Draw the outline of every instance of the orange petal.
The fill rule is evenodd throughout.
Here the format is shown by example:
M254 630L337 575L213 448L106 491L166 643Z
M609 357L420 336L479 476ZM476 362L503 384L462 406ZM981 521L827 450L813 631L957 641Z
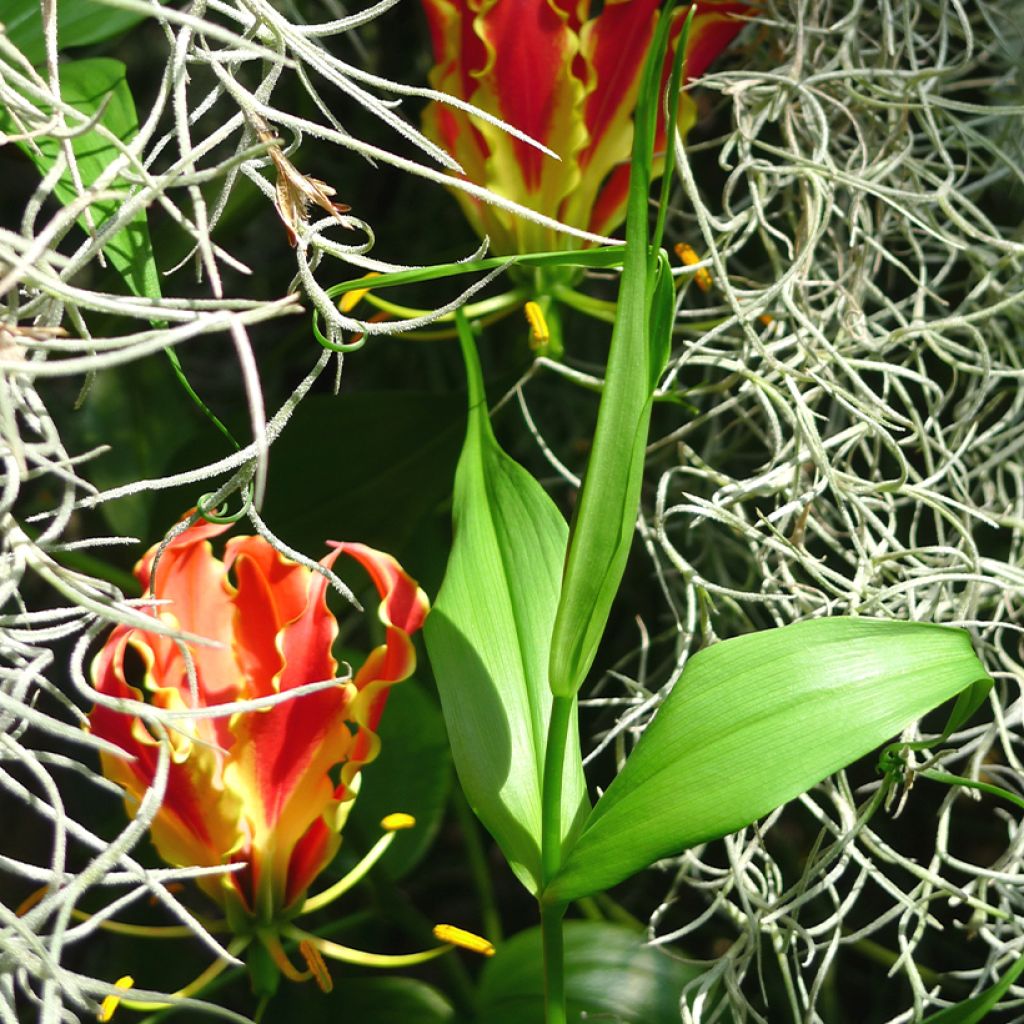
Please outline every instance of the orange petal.
M196 744L176 733L170 737L174 755L170 764L165 795L151 828L153 840L164 861L177 866L221 864L242 839L238 830L238 804L223 787L221 756L208 746ZM134 715L96 704L89 716L91 733L113 743L135 759L130 761L102 752L101 762L104 775L125 788L128 814L133 815L155 777L159 756L158 742ZM129 644L149 662L152 656L145 643L153 635L119 626L93 661L92 672L94 688L108 696L142 701L142 693L126 681L123 662Z
M137 565L136 573L149 595L171 603L155 607L153 614L185 631L217 641L220 647L193 646L189 648L195 666L201 705L208 706L236 699L242 686L242 678L232 650L234 594L221 562L213 556L209 539L224 532L228 526L200 521L172 540L156 558L161 545L154 545ZM191 703L185 660L177 643L167 637L153 634L147 639L155 660L152 674L162 687L178 687L187 705Z

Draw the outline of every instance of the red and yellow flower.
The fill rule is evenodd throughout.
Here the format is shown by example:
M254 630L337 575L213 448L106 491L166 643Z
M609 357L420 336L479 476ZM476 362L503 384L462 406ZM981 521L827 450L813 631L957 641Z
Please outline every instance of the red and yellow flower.
M658 14L661 0L607 0L598 14L590 16L590 0L424 0L436 62L430 78L433 86L504 120L556 152L560 161L460 110L433 102L424 114L427 133L459 161L471 181L561 222L596 234L607 235L621 224L626 211L633 116L642 68ZM476 232L488 236L497 253L541 251L580 246L580 242L458 192L457 197ZM726 0L705 0L699 4L687 42L686 79L697 79L743 27L750 5ZM679 129L685 134L697 118L693 101L684 93L680 98ZM659 117L658 150L665 148L664 119ZM677 33L686 10L677 13Z
M226 910L229 920L281 921L301 908L308 887L339 849L340 831L356 789L359 769L375 757L380 743L375 731L392 685L408 677L416 665L411 636L421 627L428 609L427 597L391 556L358 544L337 544L320 563L329 569L341 553L356 559L368 573L380 596L385 638L350 680L264 708L215 717L180 718L162 741L137 717L101 702L89 713L91 731L133 756L131 760L104 753L104 774L124 787L130 813L154 781L162 742L170 743L171 761L164 799L151 827L154 843L166 862L179 866L246 865L241 870L202 878L199 885ZM210 541L228 528L200 521L175 537L158 556L154 546L135 569L153 604L151 614L169 627L217 642L215 646L183 644L164 634L126 626L117 627L93 662L94 687L105 697L143 701L171 712L223 707L338 678L338 665L331 650L339 628L325 601L325 577L285 558L260 537L234 537L227 542L223 561L214 556ZM131 651L145 670L142 689L132 684Z

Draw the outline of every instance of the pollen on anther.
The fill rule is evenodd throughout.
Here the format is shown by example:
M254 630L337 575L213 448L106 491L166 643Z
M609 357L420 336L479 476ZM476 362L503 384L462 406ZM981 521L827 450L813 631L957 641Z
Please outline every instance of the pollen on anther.
M49 890L49 885L44 885L35 890L19 904L15 911L15 915L19 917L24 916L46 896Z
M531 329L532 340L539 344L545 344L550 341L549 329L541 306L535 301L531 300L525 303L524 312Z
M117 1007L121 1001L121 996L116 994L108 994L103 1000L97 1018L101 1022L106 1022L110 1021ZM130 976L123 976L115 982L115 988L121 990L130 989L134 984L134 979Z
M453 925L443 923L434 926L433 933L438 940L489 957L494 955L495 949L492 943L486 939L473 933Z
M330 993L333 988L333 981L326 963L320 951L308 940L302 940L299 945L299 950L320 990L325 993Z
M688 243L680 242L673 248L677 256L685 266L692 267L699 263L700 259L694 249ZM709 271L702 267L696 270L694 277L695 282L702 291L707 292L712 288L713 279Z
M406 813L397 812L388 815L380 822L381 826L385 831L392 832L411 828L415 826L416 822L415 818L411 815Z

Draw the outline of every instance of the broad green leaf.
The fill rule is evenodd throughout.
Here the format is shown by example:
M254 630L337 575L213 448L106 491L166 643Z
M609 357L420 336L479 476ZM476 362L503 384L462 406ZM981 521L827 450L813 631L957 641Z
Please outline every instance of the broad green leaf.
M988 1019L989 1014L1013 983L1024 971L1024 957L1020 957L1006 971L996 983L977 995L966 1000L955 1006L949 1007L924 1019L921 1024L979 1024Z
M57 0L58 48L62 50L71 47L92 45L119 35L145 18L144 14L111 7L96 0ZM41 64L45 59L40 0L5 0L0 17L9 40L34 64Z
M673 309L671 279L663 274L661 257L650 250L648 202L660 78L672 18L661 17L645 65L635 121L626 228L627 248L593 445L578 504L552 636L549 685L556 696L574 695L593 663L630 550L639 503L654 388L669 353ZM686 50L683 38L678 50Z
M926 712L986 676L965 631L927 624L833 617L805 622L723 641L695 655L616 779L599 801L550 888L549 898L566 901L614 885L652 862L744 827L891 737Z
M534 478L500 449L491 430L481 372L467 322L458 318L469 383L469 423L455 481L453 545L444 582L425 627L425 640L437 681L457 772L470 804L501 847L514 872L531 892L538 891L540 875L541 797L542 765L552 698L547 683L550 628L557 602L567 534L565 520ZM567 837L587 806L574 711L563 776L562 833Z
M378 729L381 745L379 756L363 770L359 794L346 823L346 834L356 833L367 848L381 836L380 820L388 814L401 811L416 817L416 827L397 834L393 843L374 870L396 879L409 872L422 858L436 837L446 806L452 780L451 759L441 713L435 702L414 679L404 682L391 693Z
M106 103L98 123L125 144L137 134L138 124L134 101L125 77L125 66L119 61L98 58L61 63L60 68L61 95L64 101L90 118ZM105 254L135 294L154 298L160 296L160 284L151 244L145 211L141 210L104 248ZM72 146L83 185L89 187L119 154L117 147L97 129L73 136ZM24 141L16 143L36 165L41 175L45 175L56 161L61 150L59 140L43 136L33 142ZM91 204L90 211L96 231L117 211L123 200L108 199ZM55 187L55 196L66 205L78 197L70 172L66 170ZM0 111L0 128L12 132L16 130L10 118ZM77 222L87 231L85 214ZM121 190L127 200L129 190L122 184Z
M683 986L700 973L700 968L686 965L645 944L642 934L617 925L582 921L568 921L564 927L568 1022L575 1024L586 1019L632 1024L678 1024L680 999ZM544 1024L544 990L540 928L520 933L500 947L494 958L487 963L481 980L478 1016L479 1024Z

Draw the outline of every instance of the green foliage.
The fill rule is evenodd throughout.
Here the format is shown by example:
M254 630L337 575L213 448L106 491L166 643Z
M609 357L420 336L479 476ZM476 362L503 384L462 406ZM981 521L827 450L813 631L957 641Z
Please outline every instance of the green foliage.
M1024 970L1024 957L1019 957L1006 971L996 983L977 995L966 1000L955 1006L949 1007L924 1019L922 1024L980 1024L987 1019L990 1012Z
M591 1019L616 1021L622 1024L678 1024L681 993L685 984L700 973L700 968L686 965L644 944L642 934L618 925L585 921L570 921L565 923L566 987L568 1020L574 1023ZM540 929L534 928L519 934L502 946L486 967L481 980L478 1016L479 1024L541 1024L544 1020L544 986Z
M110 368L96 376L75 415L75 424L85 445L110 446L93 464L90 478L99 488L114 487L129 481L155 477L168 470L176 454L193 441L199 424L186 397L174 384L172 374L165 361L159 358L152 358ZM115 532L147 539L157 531L158 507L169 522L181 512L181 498L177 491L173 502L162 502L153 492L145 491L101 504L98 511ZM162 395L159 403L152 400L154 394Z
M138 124L135 103L125 77L125 66L119 61L103 58L63 62L59 67L62 100L90 119L102 110L93 129L72 135L71 144L83 187L92 186L110 163L121 154L114 138L126 144L137 134ZM160 296L160 285L144 208L104 245L104 253L135 294L153 298ZM52 135L16 143L45 176L63 152L60 141ZM102 199L88 207L96 232L113 216L130 195L124 182L112 184L111 190L121 193L116 199ZM70 169L65 169L53 192L66 205L79 197ZM10 117L0 112L0 129L11 132L18 131ZM88 218L84 212L77 220L83 230L89 231Z
M376 1024L454 1024L456 1017L453 1008L444 996L433 987L415 979L399 977L366 977L338 980L330 997L336 1009L330 1019L338 1021L367 1021ZM322 996L312 992L313 997L322 1005Z
M272 451L272 472L265 506L266 514L286 538L302 546L322 545L325 539L357 539L397 555L416 543L425 521L448 497L464 428L465 406L460 396L441 396L409 391L368 391L348 393L341 402L329 396L312 395L303 401ZM326 454L329 460L329 472L310 473L310 463ZM422 566L410 561L407 568L421 578Z
M551 696L547 683L548 639L557 601L567 533L565 521L538 482L499 448L490 426L481 372L467 324L460 318L460 332L469 380L469 425L456 476L454 498L454 539L446 577L423 632L437 679L458 775L470 804L502 848L514 871L529 890L537 892L540 882L541 780ZM575 723L564 761L562 835L569 835L587 804Z
M98 0L57 0L58 50L95 44L118 36L145 18L145 14L110 7ZM45 52L40 3L36 0L5 0L3 12L3 26L9 40L35 65L45 61Z
M629 554L637 515L654 390L669 354L674 305L674 292L666 260L659 254L660 236L651 239L648 226L648 202L661 69L672 19L662 16L646 61L637 109L627 217L627 247L592 452L581 492L551 638L550 686L556 697L575 694L593 663ZM678 47L679 58L685 49L685 36Z
M932 708L986 676L966 632L927 624L833 617L805 622L723 641L695 655L616 779L599 801L547 894L554 900L569 900L616 884L652 862L743 827L864 754Z

